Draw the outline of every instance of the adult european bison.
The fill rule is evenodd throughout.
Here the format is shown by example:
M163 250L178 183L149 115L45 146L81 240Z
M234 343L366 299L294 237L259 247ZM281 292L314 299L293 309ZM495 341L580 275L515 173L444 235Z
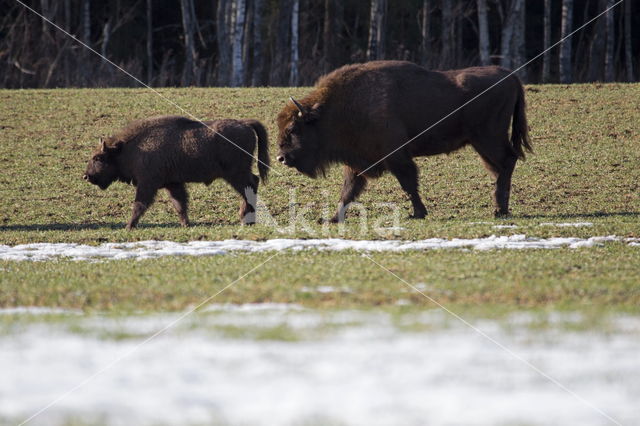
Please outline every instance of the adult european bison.
M158 190L163 187L167 190L183 226L188 226L187 204L188 196L185 186L186 182L201 182L209 185L215 178L224 178L244 199L240 209L240 216L243 223L250 224L255 222L254 200L248 200L247 196L256 197L259 180L252 172L252 154L258 144L258 168L260 177L264 182L267 177L269 165L268 136L264 126L256 120L236 120L228 119L200 122L177 116L161 116L134 121L115 135L101 141L100 148L93 153L83 178L105 190L115 180L133 184L137 188L132 215L126 229L134 228L143 214L152 203Z
M344 163L344 180L339 207L331 222L343 221L346 208L365 188L368 179L378 177L385 171L392 172L411 199L414 218L422 218L427 214L418 192L418 171L412 158L452 152L470 144L480 155L486 166L496 179L495 196L496 216L507 215L512 173L518 158L524 159L523 147L531 152L527 123L523 85L515 75L509 76L509 71L498 67L479 67L441 72L428 70L413 63L401 61L377 61L344 66L319 79L311 93L298 101L292 99L278 115L279 139L278 161L314 178L332 163ZM477 95L480 96L423 134L419 134ZM504 78L501 82L484 94L480 94Z

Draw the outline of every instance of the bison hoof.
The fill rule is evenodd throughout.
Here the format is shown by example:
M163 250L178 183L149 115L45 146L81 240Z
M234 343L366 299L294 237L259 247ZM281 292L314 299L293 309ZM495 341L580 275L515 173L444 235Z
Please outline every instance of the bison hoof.
M131 231L136 228L134 227L136 226L129 224L128 225L127 224L125 228L127 231Z
M511 216L510 212L507 210L495 210L494 215L495 218L507 218Z
M426 212L417 212L419 213L415 213L409 216L410 219L424 219L426 216Z
M338 217L332 217L331 219L321 218L320 217L317 221L318 224L334 224L342 222Z

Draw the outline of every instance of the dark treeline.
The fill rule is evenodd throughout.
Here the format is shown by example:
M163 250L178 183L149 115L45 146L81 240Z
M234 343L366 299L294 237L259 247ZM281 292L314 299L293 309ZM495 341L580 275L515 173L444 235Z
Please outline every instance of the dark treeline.
M414 61L433 69L445 69L484 64L496 64L515 69L616 2L610 0L132 0L24 0L26 4L139 79L153 86L256 86L311 85L318 76L343 64L376 59L401 59ZM14 0L0 0L0 82L1 88L137 86L135 81ZM568 42L551 50L519 73L526 82L634 81L640 72L637 52L640 45L640 35L635 30L640 24L640 2L627 0L575 35Z

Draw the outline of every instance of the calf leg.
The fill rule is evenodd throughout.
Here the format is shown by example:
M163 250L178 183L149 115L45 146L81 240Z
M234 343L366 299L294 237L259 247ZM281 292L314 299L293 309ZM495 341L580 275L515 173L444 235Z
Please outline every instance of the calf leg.
M131 218L126 227L127 231L136 227L140 218L153 202L158 188L151 186L147 186L138 184L136 191L135 200L133 206Z
M363 176L358 176L358 172L347 166L345 166L343 170L344 180L340 200L337 211L330 221L332 223L336 223L344 221L346 212L348 205L357 199L357 198L366 187L367 179Z
M507 138L502 144L496 146L492 146L488 143L480 144L474 144L474 147L481 157L486 167L495 179L495 189L493 198L495 209L494 213L496 217L504 217L509 215L509 204L512 174L518 158L512 149L510 143Z
M246 175L236 175L224 178L241 196L243 199L239 212L240 217L243 224L250 225L254 224L256 220L255 208L257 201L257 194L259 182L259 177L250 173L248 179Z
M169 194L172 203L179 216L180 221L182 226L187 227L189 223L187 211L188 207L188 194L186 190L185 185L181 183L177 183L175 184L169 184L165 186L165 187Z
M413 208L413 214L410 218L424 218L428 211L422 202L418 192L418 171L414 161L410 158L406 157L395 157L386 161L386 167L398 180L402 188L410 197Z

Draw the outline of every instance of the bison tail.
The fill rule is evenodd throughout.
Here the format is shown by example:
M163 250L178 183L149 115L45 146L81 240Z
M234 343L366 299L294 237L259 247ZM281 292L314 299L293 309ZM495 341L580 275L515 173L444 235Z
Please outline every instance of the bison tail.
M512 146L516 155L521 159L525 159L525 154L523 148L530 152L533 152L530 139L526 114L526 106L524 88L518 79L519 92L514 111L512 125L511 140Z
M258 152L258 160L257 165L261 181L266 182L270 166L269 143L267 130L262 123L256 120L245 120L246 124L252 127L257 136Z

